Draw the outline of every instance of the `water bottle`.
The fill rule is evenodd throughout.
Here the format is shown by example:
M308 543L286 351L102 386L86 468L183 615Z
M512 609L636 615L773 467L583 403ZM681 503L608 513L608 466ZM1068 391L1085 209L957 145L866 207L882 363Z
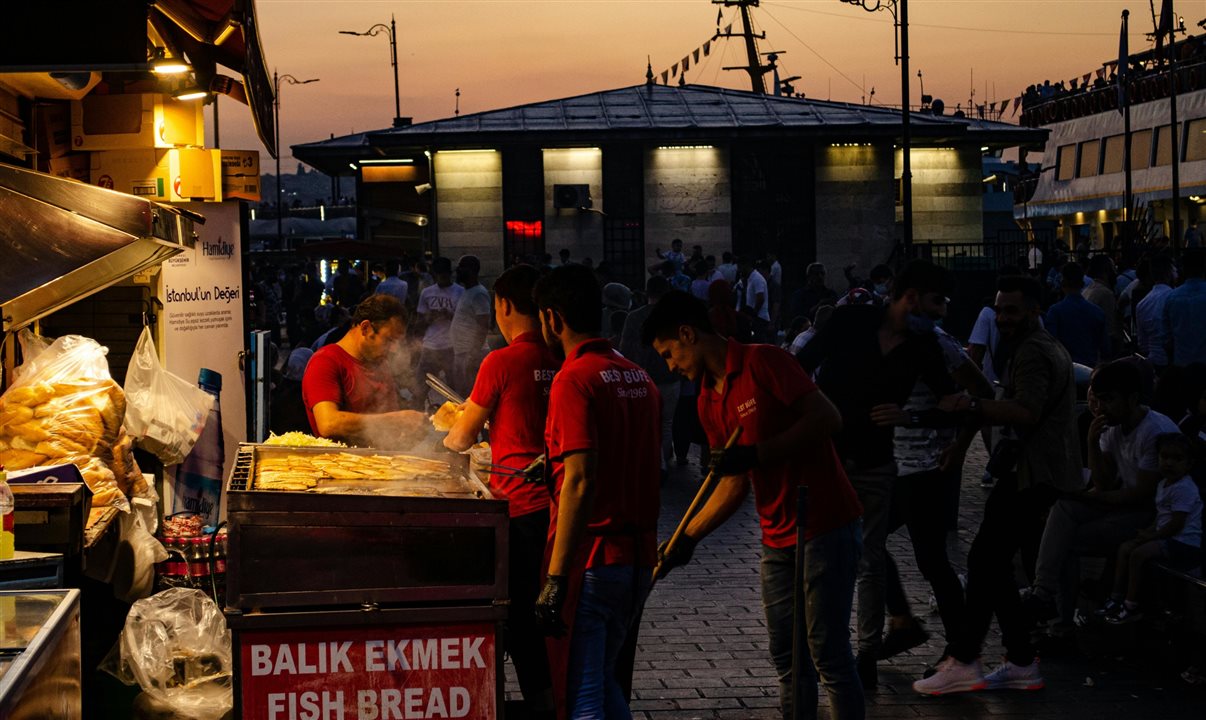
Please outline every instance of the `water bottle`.
M204 525L216 526L219 522L224 460L225 456L220 407L221 374L207 368L201 368L198 385L214 397L214 401L204 427L195 445L179 467L174 485L173 512L190 511L199 514L204 520Z
M14 516L13 512L15 504L14 496L6 480L6 473L0 466L0 519L0 559L12 559L15 553Z

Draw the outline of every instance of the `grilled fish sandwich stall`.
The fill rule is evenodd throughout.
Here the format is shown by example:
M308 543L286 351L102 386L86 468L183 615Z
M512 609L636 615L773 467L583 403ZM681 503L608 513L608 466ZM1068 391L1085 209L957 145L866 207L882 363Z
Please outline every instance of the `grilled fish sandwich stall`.
M234 643L236 713L246 718L462 718L492 720L502 713L502 645L499 635L507 598L507 503L494 498L463 456L443 453L427 455L341 447L290 447L248 444L241 446L226 487L230 541L227 571L227 617Z

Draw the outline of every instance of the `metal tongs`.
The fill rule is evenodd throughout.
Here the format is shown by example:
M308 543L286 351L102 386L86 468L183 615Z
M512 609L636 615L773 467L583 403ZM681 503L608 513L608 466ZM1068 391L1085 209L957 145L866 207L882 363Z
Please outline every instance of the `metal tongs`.
M458 406L464 404L465 399L437 376L431 373L426 373L426 379L427 385L433 390L451 402Z

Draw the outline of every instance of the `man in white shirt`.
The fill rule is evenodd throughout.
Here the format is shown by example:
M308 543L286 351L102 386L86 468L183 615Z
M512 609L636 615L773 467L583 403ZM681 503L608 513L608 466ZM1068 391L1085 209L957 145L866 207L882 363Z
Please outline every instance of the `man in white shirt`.
M1153 514L1155 490L1160 479L1156 439L1162 434L1179 432L1176 423L1141 403L1142 376L1134 362L1124 359L1099 366L1090 384L1090 409L1095 415L1088 432L1090 489L1065 494L1050 510L1038 552L1034 584L1024 601L1036 621L1060 617L1064 623L1072 622L1079 577L1079 555L1113 557L1119 545L1149 523Z
M458 300L450 328L454 359L451 385L466 397L473 386L477 369L485 355L484 345L489 330L492 304L489 292L479 281L480 261L476 256L467 255L460 258L456 270L457 284L465 289Z
M739 269L735 261L732 253L727 251L722 253L722 264L717 267L717 270L723 279L731 285L736 285Z
M748 274L745 279L744 301L742 311L751 317L754 342L767 342L770 319L769 289L765 277L759 270L763 263L755 267L751 261L746 260L742 262L743 269L748 268Z
M381 281L376 287L374 291L375 294L388 294L398 299L405 306L408 300L409 290L408 283L400 277L400 266L394 266L395 272Z
M1166 297L1171 292L1172 262L1167 256L1161 255L1150 259L1153 287L1135 308L1135 321L1139 352L1158 368L1167 367L1168 361L1166 348L1167 340L1163 318Z
M448 258L438 257L433 260L431 267L436 283L425 288L420 295L417 312L420 321L425 327L416 382L416 397L427 397L426 374L443 375L449 383L453 381L454 353L451 332L452 320L464 288L452 282L452 271L451 262Z

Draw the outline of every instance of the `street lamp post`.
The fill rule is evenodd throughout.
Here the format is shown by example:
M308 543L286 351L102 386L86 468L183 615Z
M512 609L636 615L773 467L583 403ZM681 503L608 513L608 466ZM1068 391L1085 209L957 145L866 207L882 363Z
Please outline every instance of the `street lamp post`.
M901 68L902 116L902 186L901 190L903 223L903 244L906 252L911 252L913 241L912 206L911 141L909 67L908 12L908 0L840 0L844 3L860 6L868 12L887 11L892 15L895 27L899 30L896 61Z
M399 127L403 125L400 113L400 103L396 35L396 23L392 13L389 27L382 23L375 24L364 32L342 30L338 33L356 36L375 36L382 32L387 33L390 42L391 62L393 73L395 101L395 115L393 121L393 127Z
M277 249L281 249L283 245L283 187L281 179L281 160L282 150L280 138L280 82L284 82L292 85L299 85L317 82L318 78L301 80L290 74L280 75L274 70L273 76L275 141L276 151L275 156L276 178L277 243Z

